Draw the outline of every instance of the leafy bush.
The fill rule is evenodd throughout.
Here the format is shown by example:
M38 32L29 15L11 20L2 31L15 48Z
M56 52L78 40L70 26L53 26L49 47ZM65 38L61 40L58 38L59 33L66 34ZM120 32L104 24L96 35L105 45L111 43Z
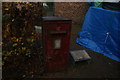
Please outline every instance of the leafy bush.
M41 3L15 3L11 2L13 3L4 3L2 4L3 18L2 23L3 21L3 26L2 35L3 35L2 39L3 41L2 48L3 68L3 77L11 71L12 68L17 68L18 72L21 71L20 74L22 73L25 74L30 74L36 72L41 72L39 71L43 69L39 66L43 65L42 59L42 55L40 54L39 54L41 50L40 47L42 45L38 45L38 40L42 37L40 36L37 37L37 36L35 32L34 27L37 23L35 23L39 20L41 20L42 12L42 7ZM34 65L32 68L33 63ZM36 64L34 64L35 62ZM38 61L40 62L37 62Z

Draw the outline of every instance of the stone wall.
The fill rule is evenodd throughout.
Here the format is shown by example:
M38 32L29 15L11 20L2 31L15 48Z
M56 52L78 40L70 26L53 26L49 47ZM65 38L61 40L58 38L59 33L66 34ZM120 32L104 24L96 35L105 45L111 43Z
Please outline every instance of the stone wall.
M89 7L89 5L87 3L83 2L57 2L54 4L55 6L54 5L55 9L55 16L59 16L67 18L72 19L73 23L78 24L84 23L83 22L84 18L87 11Z

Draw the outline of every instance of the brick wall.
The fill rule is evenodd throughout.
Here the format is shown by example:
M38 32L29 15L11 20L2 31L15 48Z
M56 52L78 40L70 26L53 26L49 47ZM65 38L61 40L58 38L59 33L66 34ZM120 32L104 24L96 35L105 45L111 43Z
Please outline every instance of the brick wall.
M56 2L55 5L55 16L59 16L67 18L72 19L73 23L74 23L77 24L75 23L79 24L83 23L84 17L89 7L89 5L87 3L83 2Z

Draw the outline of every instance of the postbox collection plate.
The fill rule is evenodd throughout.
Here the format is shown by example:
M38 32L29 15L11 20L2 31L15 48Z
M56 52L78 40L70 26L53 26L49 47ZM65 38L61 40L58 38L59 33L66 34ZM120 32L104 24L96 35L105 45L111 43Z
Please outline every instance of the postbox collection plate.
M61 47L61 39L56 39L54 42L54 49L60 49Z

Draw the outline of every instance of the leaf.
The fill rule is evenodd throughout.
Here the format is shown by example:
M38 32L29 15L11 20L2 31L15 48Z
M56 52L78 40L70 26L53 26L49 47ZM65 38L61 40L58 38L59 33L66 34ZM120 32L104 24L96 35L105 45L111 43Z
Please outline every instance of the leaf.
M3 44L0 40L0 45L2 45Z
M16 39L17 43L19 40L20 39Z
M2 65L4 65L4 62L2 62Z
M26 47L22 47L22 50L26 50Z
M21 43L22 46L24 43Z
M9 10L9 8L5 8L5 10Z
M17 43L14 43L13 46L14 47L18 45Z
M7 24L8 27L10 24Z
M12 23L14 20L15 19L12 19Z
M7 57L4 57L4 60L7 60Z

